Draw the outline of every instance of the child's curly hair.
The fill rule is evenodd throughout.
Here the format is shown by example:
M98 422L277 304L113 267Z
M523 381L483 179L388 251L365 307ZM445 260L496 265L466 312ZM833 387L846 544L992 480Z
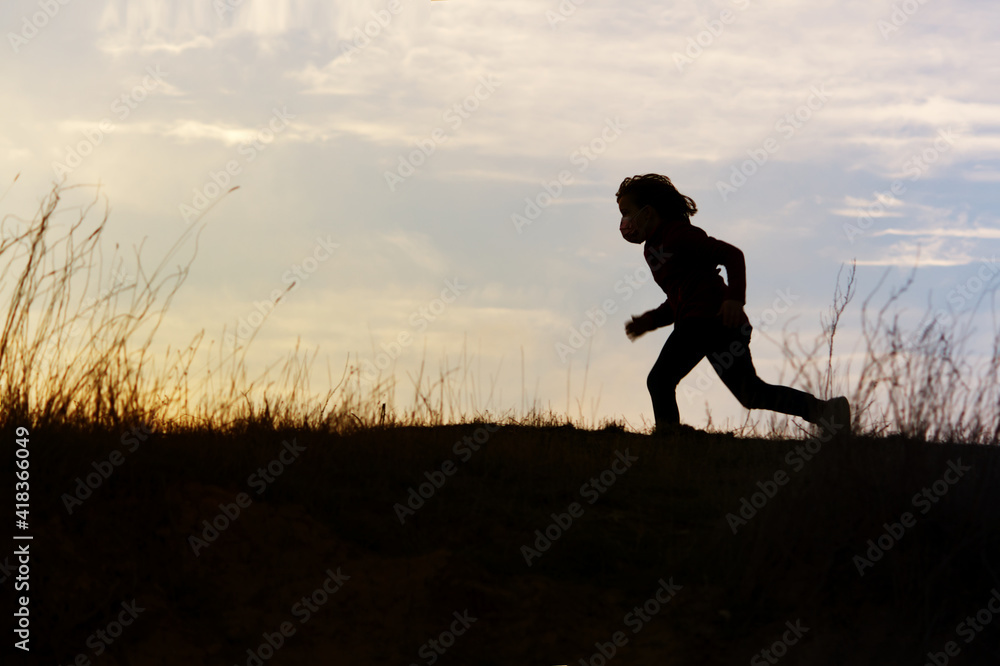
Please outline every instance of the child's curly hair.
M619 199L627 194L639 209L647 205L652 206L663 220L674 220L683 215L690 217L697 212L696 204L691 198L681 194L672 183L668 177L658 174L647 174L624 178L615 196Z

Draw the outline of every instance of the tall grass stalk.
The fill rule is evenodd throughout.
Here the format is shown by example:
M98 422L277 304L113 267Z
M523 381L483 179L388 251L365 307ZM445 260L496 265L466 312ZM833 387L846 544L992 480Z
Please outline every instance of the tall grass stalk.
M567 369L567 401L565 413L542 409L536 394L528 401L524 352L521 348L521 410L505 409L497 385L503 358L483 391L481 362L474 368L465 340L460 357L452 362L447 355L435 374L426 368L426 346L417 375L407 373L413 388L412 406L397 408L395 375L363 378L362 364L348 355L337 381L327 361L328 389L314 392L311 380L319 349L302 351L298 342L283 361L273 363L254 378L247 372L247 354L260 326L248 341L226 351L212 342L203 350L204 329L194 334L187 345L154 353L154 338L197 253L197 241L204 224L201 218L187 228L150 273L142 269L142 245L135 249L134 282L113 284L92 298L84 295L100 288L105 265L101 242L109 212L99 186L55 186L29 222L9 215L0 222L0 290L9 303L0 333L0 418L4 424L80 428L121 428L145 422L162 431L237 432L253 429L310 428L330 431L470 422L623 427L622 421L596 421L600 395L590 400L590 417L583 413L589 377L589 346L580 397L576 401L577 419L570 418L571 367ZM842 288L839 272L832 307L813 346L807 348L786 333L782 349L793 376L790 382L823 397L846 393L854 406L854 432L869 435L901 434L921 440L1000 443L1000 331L996 325L991 358L976 364L965 351L975 307L945 330L939 318L923 319L916 329L907 330L891 310L913 282L912 275L870 319L868 305L885 280L885 275L862 306L863 362L852 387L849 383L854 352L842 357L834 353L834 340L855 289L855 268L852 264ZM770 436L789 434L790 421L770 415ZM67 197L91 189L94 194L75 209L66 205ZM753 413L739 430L759 434L760 415ZM182 250L191 248L190 257L171 268ZM116 245L110 265L123 268ZM53 221L69 216L72 222L61 228ZM97 224L85 224L97 209Z
M856 349L834 364L833 343L839 322L854 293L855 266L851 266L843 289L839 278L829 319L824 318L822 332L810 349L803 346L795 335L786 335L782 350L795 380L824 399L843 393L851 400L854 432L870 436L900 434L912 440L1000 445L1000 330L993 307L991 357L977 360L966 347L980 306L992 292L985 293L976 305L963 312L931 315L931 309L912 327L901 324L903 311L898 302L914 283L915 267L901 286L891 289L883 305L873 312L871 304L889 274L887 270L861 306L863 353ZM851 384L853 357L864 359ZM826 348L826 363L817 363L817 355Z

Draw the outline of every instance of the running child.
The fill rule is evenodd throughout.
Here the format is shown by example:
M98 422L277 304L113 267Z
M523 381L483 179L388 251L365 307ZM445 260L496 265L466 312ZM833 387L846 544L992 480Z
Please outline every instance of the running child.
M756 375L749 349L752 327L744 311L746 283L744 255L738 248L712 237L689 221L698 210L694 201L678 192L668 177L656 174L648 174L624 179L615 195L622 215L620 230L627 242L644 244L644 256L654 279L668 297L661 306L628 320L624 328L630 340L663 326L674 326L646 380L653 406L656 433L668 433L680 423L675 386L706 356L722 381L745 408L771 410L800 417L819 426L828 437L846 438L850 430L850 406L845 396L823 401L808 393L788 387L767 384ZM721 277L720 265L726 268L729 285Z

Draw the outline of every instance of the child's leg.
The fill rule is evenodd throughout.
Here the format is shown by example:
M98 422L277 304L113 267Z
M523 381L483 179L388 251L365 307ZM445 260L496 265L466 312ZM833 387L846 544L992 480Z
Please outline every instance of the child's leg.
M647 385L652 401L655 420L657 428L678 424L680 420L678 406L676 400L676 386L705 356L709 348L702 327L685 323L679 328L675 327L666 341L656 361L647 378Z
M750 353L749 344L752 329L747 325L738 329L723 329L714 336L713 349L707 354L712 365L724 383L746 409L766 409L805 418L815 413L819 401L811 394L788 387L765 383L757 376Z

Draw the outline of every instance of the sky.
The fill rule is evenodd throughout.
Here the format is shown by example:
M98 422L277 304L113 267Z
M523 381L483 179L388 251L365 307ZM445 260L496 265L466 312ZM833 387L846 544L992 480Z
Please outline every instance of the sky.
M880 1L620 3L609 0L438 0L317 2L310 0L11 0L0 5L4 134L0 134L1 212L29 218L54 183L99 184L111 208L104 241L142 250L143 265L156 265L174 242L200 231L189 275L170 306L157 342L187 343L199 330L220 349L251 343L247 361L260 368L284 358L297 345L319 351L314 388L327 387L327 363L337 377L346 360L359 365L364 381L395 376L397 408L409 405L422 359L425 380L445 373L462 410L520 411L531 405L591 421L622 418L636 431L653 425L645 378L671 328L628 341L623 323L666 299L646 271L641 248L621 239L615 193L625 176L664 173L699 206L691 223L744 251L747 269L746 311L755 327L751 349L760 377L773 384L792 379L780 347L787 334L810 342L820 331L842 268L856 260L858 295L843 314L835 353L846 364L859 337L861 302L885 277L882 294L917 270L904 300L910 322L928 310L965 312L999 283L1000 75L997 11L987 2ZM703 361L678 387L682 422L736 428L748 415ZM988 352L992 324L987 307L974 343ZM103 276L110 284L137 280L127 265Z

